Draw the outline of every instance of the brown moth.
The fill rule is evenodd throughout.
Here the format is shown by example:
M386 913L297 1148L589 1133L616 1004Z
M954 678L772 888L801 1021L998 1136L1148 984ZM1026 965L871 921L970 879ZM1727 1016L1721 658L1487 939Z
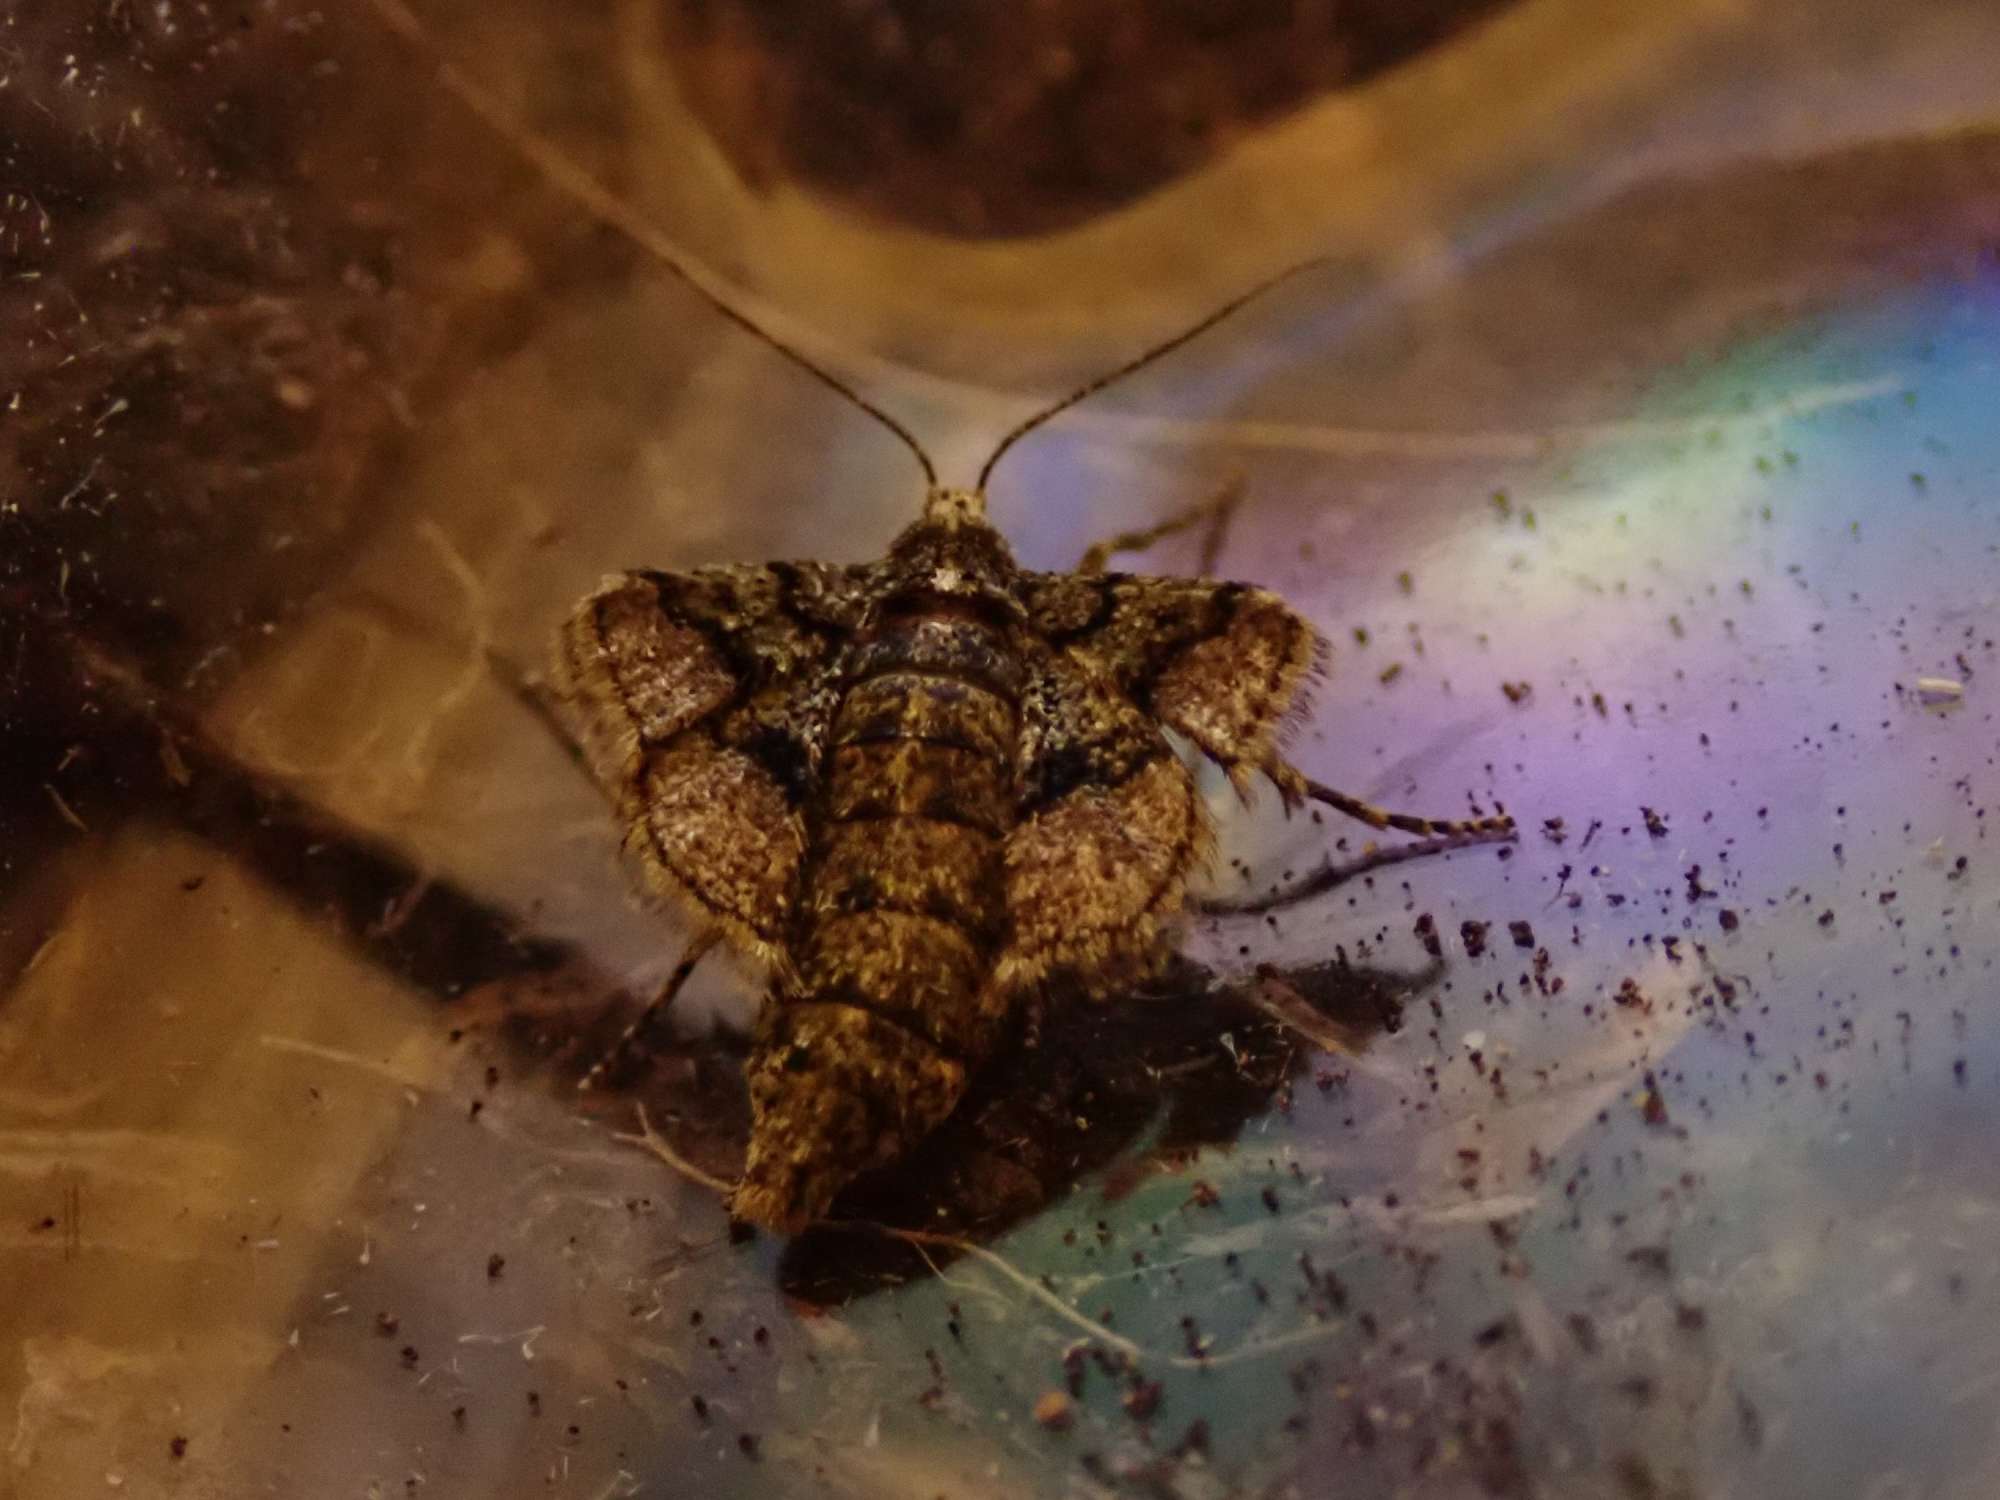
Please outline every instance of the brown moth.
M652 889L679 899L771 977L748 1068L754 1119L747 1169L730 1205L737 1215L789 1234L823 1213L850 1177L902 1155L951 1111L1027 996L1059 975L1090 996L1115 997L1168 956L1162 937L1212 839L1205 805L1163 731L1174 729L1240 779L1265 770L1295 799L1304 781L1276 758L1278 739L1324 646L1310 626L1273 594L1244 584L1026 571L1017 565L977 492L939 489L881 562L849 567L807 562L621 575L583 603L562 630L561 689L596 773L615 794L628 848Z
M1512 836L1511 818L1437 821L1386 813L1306 779L1279 754L1327 650L1317 631L1275 594L1249 584L1108 573L1105 559L1193 523L1197 513L1093 549L1075 572L1023 570L986 514L985 484L1014 442L1088 395L1174 350L1302 266L1288 269L1020 424L994 449L971 490L943 487L921 445L900 423L735 307L646 223L518 129L478 86L445 63L438 79L589 209L631 237L720 312L880 422L915 454L928 486L921 514L875 563L842 566L812 560L619 574L580 604L562 628L556 653L557 706L625 828L624 844L647 888L694 918L696 940L629 1040L718 941L769 980L747 1064L753 1121L747 1164L729 1204L735 1216L789 1235L825 1215L846 1183L905 1154L950 1113L1032 995L1053 987L1111 1002L1164 965L1189 879L1213 846L1208 811L1168 731L1223 768L1240 790L1263 774L1292 808L1309 796L1375 826L1450 837ZM429 48L407 11L379 0L376 9L406 39Z
M987 517L982 489L930 488L922 514L876 563L846 566L807 561L618 575L580 605L563 628L556 657L562 705L626 830L625 847L649 885L770 976L748 1063L753 1125L747 1165L730 1203L736 1216L790 1234L823 1215L851 1178L902 1156L950 1113L1030 996L1060 980L1066 992L1113 1000L1164 964L1188 880L1213 844L1207 807L1166 733L1173 730L1242 786L1261 772L1292 806L1311 794L1377 824L1462 836L1511 832L1506 818L1441 824L1383 814L1312 784L1278 754L1326 648L1316 630L1272 592L1246 584L1082 571L1044 574L1021 568Z

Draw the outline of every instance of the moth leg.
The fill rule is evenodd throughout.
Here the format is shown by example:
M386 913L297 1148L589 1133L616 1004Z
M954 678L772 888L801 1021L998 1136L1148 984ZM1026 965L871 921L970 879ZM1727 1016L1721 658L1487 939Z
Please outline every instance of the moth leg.
M1353 1057L1360 1053L1362 1046L1350 1030L1317 1008L1275 967L1261 964L1242 990L1253 1005L1293 1035L1321 1051Z
M542 677L497 652L489 650L485 653L488 668L506 691L538 724L578 768L589 774L590 766L587 751L561 718L554 690Z
M1473 845L1499 841L1496 835L1425 838L1402 844L1369 847L1351 859L1327 863L1290 885L1239 899L1201 899L1188 902L1189 910L1197 915L1219 917L1255 916L1291 908L1331 891L1348 882L1387 867Z
M1474 819L1437 819L1388 811L1304 777L1289 767L1279 767L1272 777L1285 792L1287 779L1294 782L1298 794L1308 800L1320 802L1376 829L1392 829L1427 838L1505 841L1516 836L1516 821L1505 813ZM1281 780L1280 772L1290 774Z
M682 1156L654 1128L641 1103L636 1110L640 1129L640 1134L614 1133L614 1139L641 1147L689 1181L727 1197L734 1192L736 1184L711 1174Z
M1082 575L1103 574L1111 557L1117 553L1145 551L1159 541L1205 524L1208 529L1203 539L1197 566L1198 576L1209 577L1217 565L1231 518L1244 496L1244 481L1239 477L1227 482L1218 493L1148 528L1122 533L1090 546L1074 571Z
M720 929L712 927L700 931L689 945L680 962L658 989L654 996L624 1031L613 1046L585 1075L577 1085L579 1091L589 1091L609 1068L624 1061L637 1050L642 1037L658 1017L668 1009L701 960L723 937Z
M1518 836L1514 819L1505 813L1477 819L1435 819L1390 812L1305 777L1289 766L1275 762L1269 772L1290 807L1305 801L1318 801L1376 829L1393 829L1415 835L1419 841L1407 845L1368 849L1355 858L1338 864L1330 862L1300 881L1266 894L1239 900L1203 900L1192 904L1201 914L1218 916L1262 914L1301 903L1377 868L1473 844L1510 841Z

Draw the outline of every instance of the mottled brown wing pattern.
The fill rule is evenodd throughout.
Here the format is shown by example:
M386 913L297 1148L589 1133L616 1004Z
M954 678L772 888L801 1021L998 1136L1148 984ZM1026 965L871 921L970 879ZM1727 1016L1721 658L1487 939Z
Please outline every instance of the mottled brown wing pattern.
M903 1155L952 1108L1026 994L1050 982L1091 998L1123 995L1164 960L1189 875L1212 848L1208 812L1167 731L1181 734L1241 782L1262 771L1293 795L1305 784L1277 755L1322 646L1310 627L1271 593L1243 585L1124 576L1024 575L966 497L945 495L874 566L846 569L800 564L621 575L581 605L564 630L559 656L565 708L628 829L627 845L651 888L687 902L697 919L774 972L748 1064L754 1131L734 1211L788 1234L823 1214L857 1173Z
M1089 994L1115 994L1117 983L1144 975L1159 958L1163 924L1178 912L1189 871L1207 855L1212 833L1192 777L1155 724L1093 657L1044 647L1031 652L1022 706L1018 822L1005 843L1005 871L1009 934L995 966L993 983L1014 993L1064 971L1085 978Z
M1239 787L1259 771L1270 774L1288 798L1298 796L1302 783L1277 755L1283 736L1305 711L1310 685L1321 669L1327 649L1317 631L1278 596L1261 588L1233 583L1124 575L1039 574L1026 579L1025 596L1031 622L1051 646L1095 662L1146 715L1182 735L1219 764Z
M617 575L579 605L563 628L557 657L562 710L627 828L626 845L653 891L684 904L746 954L776 967L807 840L803 808L814 792L835 686L830 666L846 642L867 597L869 569L785 563Z

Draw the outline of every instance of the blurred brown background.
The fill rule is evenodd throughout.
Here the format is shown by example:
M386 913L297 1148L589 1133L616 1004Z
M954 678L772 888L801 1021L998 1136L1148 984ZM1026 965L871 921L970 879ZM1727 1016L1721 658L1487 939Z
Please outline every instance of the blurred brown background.
M1330 90L1358 83L1441 42L1506 0L1180 0L1147 6L1123 0L840 0L660 0L674 68L694 109L753 183L791 176L870 213L950 235L1007 236L1062 229L1198 165L1254 127Z

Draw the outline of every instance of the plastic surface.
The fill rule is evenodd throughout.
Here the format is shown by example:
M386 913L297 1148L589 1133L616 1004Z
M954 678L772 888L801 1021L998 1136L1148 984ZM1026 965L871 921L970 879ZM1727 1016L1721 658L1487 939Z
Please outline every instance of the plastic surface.
M991 503L1026 564L1049 568L1240 475L1247 489L1220 570L1281 589L1333 638L1336 663L1294 757L1320 780L1421 813L1505 803L1522 841L1383 866L1282 913L1192 922L1187 953L1224 976L1294 965L1325 978L1326 1052L1233 1000L1205 1027L1172 988L1076 1055L1110 1071L1126 1043L1166 1066L1120 1095L1116 1133L1025 1113L1102 1156L934 1271L839 1243L732 1242L717 1201L631 1144L636 1102L727 1169L727 1049L702 1037L756 1001L745 975L704 967L658 1076L582 1101L574 1078L677 956L685 933L630 897L604 808L488 663L539 664L562 610L608 570L778 556L868 557L915 511L915 472L895 445L597 230L356 5L322 43L376 60L341 88L395 93L410 152L323 166L393 208L426 362L370 375L393 421L342 525L259 640L213 631L240 667L167 702L194 759L141 813L64 822L5 896L10 978L0 1010L0 1471L12 1493L246 1495L1989 1495L1997 1485L1995 1352L2000 900L1993 835L2000 574L2000 31L1982 7L1933 5L1885 21L1846 6L1689 11L1675 25L1527 6L1456 54L1314 111L1083 237L997 250L846 224L816 252L809 205L780 196L685 222L644 184L680 159L640 63L606 69L644 162L611 155L573 80L519 87L535 48L483 50L433 16L438 44L625 187L668 234L760 274L774 307L963 467L1037 392L1125 356L1257 260L1215 206L1326 202L1261 267L1317 247L1336 262L1030 442L1000 470ZM1217 791L1228 839L1261 886L1361 850L1366 830L1281 821ZM1534 87L1490 70L1566 22L1580 63ZM1308 180L1365 123L1438 121L1376 142L1350 182ZM1518 102L1473 149L1459 113L1479 90ZM1005 299L1039 273L1052 290L1009 336ZM435 138L465 152L462 184L420 149ZM457 197L494 182L490 227ZM902 297L880 274L934 260ZM1066 1426L1035 1413L1075 1382ZM1131 566L1186 568L1179 541Z

